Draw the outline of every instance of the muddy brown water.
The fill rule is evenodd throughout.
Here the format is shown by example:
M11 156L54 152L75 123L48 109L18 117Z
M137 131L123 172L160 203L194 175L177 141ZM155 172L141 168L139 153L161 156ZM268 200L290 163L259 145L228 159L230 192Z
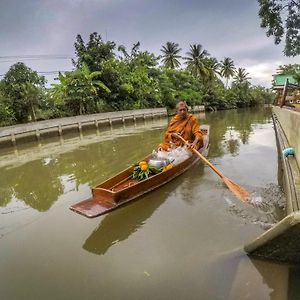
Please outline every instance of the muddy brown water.
M276 143L270 110L258 108L198 114L200 122L211 125L210 149L208 159L228 177L246 188L251 194L254 206L242 203L231 194L212 170L200 162L170 183L109 214L93 219L88 219L69 210L70 205L91 196L90 188L135 162L150 152L160 142L168 119L159 119L105 129L84 131L80 137L76 132L61 139L53 138L8 149L0 149L0 300L23 299L272 299L299 299L299 269L294 266L288 266L249 258L242 249L243 245L262 233L284 216L284 197L278 184L278 165Z

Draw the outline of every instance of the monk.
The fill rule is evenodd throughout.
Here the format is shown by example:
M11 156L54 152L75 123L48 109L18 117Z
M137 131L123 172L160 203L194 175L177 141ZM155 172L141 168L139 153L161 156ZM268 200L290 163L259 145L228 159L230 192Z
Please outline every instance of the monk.
M171 120L164 136L164 143L159 144L158 148L166 151L171 148L181 146L184 144L179 138L178 140L178 135L182 136L188 143L188 147L191 149L195 149L197 150L202 147L203 143L203 137L196 117L189 113L188 112L188 105L183 101L179 101L176 106L176 114Z

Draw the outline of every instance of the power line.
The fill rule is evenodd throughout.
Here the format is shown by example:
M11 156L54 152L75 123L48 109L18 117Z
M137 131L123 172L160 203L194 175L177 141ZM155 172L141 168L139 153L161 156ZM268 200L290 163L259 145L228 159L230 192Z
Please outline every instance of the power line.
M0 56L0 59L10 59L27 58L44 58L48 59L63 58L69 59L67 58L74 58L74 56L73 55L65 54L42 54L38 55L24 55L6 56Z
M36 72L39 74L55 74L69 72L71 71L42 71L40 72Z
M47 57L43 56L41 57L16 57L15 59L11 58L5 60L1 60L5 58L4 57L0 57L0 63L13 63L19 61L30 61L47 60L70 60L76 58L74 57L62 57L64 56L58 57L60 56L52 57Z
M70 72L70 70L68 71L37 71L38 74L45 75L55 75L61 73ZM4 74L0 74L0 77L4 77L6 75Z

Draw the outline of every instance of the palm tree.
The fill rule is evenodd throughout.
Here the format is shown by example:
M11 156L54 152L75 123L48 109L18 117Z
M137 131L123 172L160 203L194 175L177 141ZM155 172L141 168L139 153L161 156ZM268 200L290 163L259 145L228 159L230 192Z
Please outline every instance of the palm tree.
M202 45L198 44L192 44L194 45L190 45L190 51L186 53L188 55L187 56L183 58L186 60L187 69L191 72L192 75L196 77L201 77L205 79L209 76L209 71L205 63L205 61L208 57L210 55L206 50L202 48Z
M234 83L237 84L248 84L249 86L250 82L248 80L252 78L247 76L249 75L249 72L248 74L244 68L238 68L234 76Z
M298 69L299 70L300 69L300 65L298 64L290 64L286 65L280 65L277 70L278 75L279 74L292 75L296 73Z
M220 75L220 64L217 60L216 58L208 58L206 59L205 60L205 64L207 68L208 72L207 80L211 81L216 78L216 75Z
M226 78L226 82L225 86L226 90L228 86L228 82L231 76L232 77L233 77L235 73L235 68L234 63L232 59L228 57L225 57L223 61L221 61L221 68L220 72L221 76Z
M177 60L181 58L181 56L177 54L183 49L179 48L179 44L172 42L167 42L166 45L162 46L162 49L159 50L163 53L162 57L162 61L165 67L169 68L174 69L180 66L181 63L179 62L181 61Z

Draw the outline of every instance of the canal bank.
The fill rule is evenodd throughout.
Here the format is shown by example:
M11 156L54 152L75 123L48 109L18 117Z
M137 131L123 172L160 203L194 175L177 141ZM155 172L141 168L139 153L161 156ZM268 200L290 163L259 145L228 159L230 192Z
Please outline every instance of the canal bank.
M91 127L98 129L104 126L108 126L112 127L114 123L122 123L123 125L127 122L136 123L137 120L144 120L150 118L158 118L167 116L167 108L154 108L152 109L144 109L121 111L110 112L87 115L60 118L35 122L4 127L0 128L0 145L11 145L15 146L18 142L34 140L39 140L42 136L50 135L63 136L65 132L77 130L80 134L84 128Z
M108 126L112 129L113 124L124 124L131 123L136 124L137 121L142 120L166 117L174 114L174 111L169 111L165 108L159 108L141 109L100 113L88 115L84 115L69 117L59 118L9 126L4 127L0 127L0 146L15 146L19 143L36 140L37 141L44 137L55 136L59 136L61 137L68 132L72 131L76 131L82 134L83 129L90 128L100 129L103 127ZM190 107L190 112L197 113L205 111L205 107L201 105L199 106Z
M245 246L245 251L254 256L265 258L287 263L300 263L300 258L299 254L300 248L300 240L299 236L300 230L300 173L299 169L300 161L300 113L292 110L273 106L273 119L277 142L278 154L278 178L281 183L286 195L286 217L267 231ZM288 155L283 151L288 148L294 148L294 155Z

